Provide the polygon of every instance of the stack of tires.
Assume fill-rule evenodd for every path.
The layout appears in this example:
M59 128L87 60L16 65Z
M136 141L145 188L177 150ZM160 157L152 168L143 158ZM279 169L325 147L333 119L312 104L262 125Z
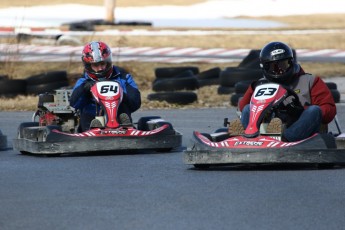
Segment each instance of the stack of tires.
M148 95L148 100L167 101L165 102L184 105L185 104L189 104L197 101L197 95L194 91L201 87L212 85L219 85L219 78L221 70L219 67L212 68L204 71L200 72L198 67L192 66L187 66L183 67L160 67L155 69L155 79L152 85L152 90L156 92Z
M184 67L160 67L155 69L155 79L152 84L152 89L155 93L149 94L147 98L151 101L165 101L169 103L183 105L192 103L197 101L197 94L193 91L199 89L199 83L195 75L199 73L198 67L192 66L186 66Z

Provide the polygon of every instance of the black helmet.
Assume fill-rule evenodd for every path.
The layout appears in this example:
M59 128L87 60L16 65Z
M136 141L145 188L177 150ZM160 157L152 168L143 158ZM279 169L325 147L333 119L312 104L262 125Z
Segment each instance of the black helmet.
M282 84L288 84L292 79L294 75L299 72L299 66L296 61L294 57L292 49L284 43L280 42L270 42L261 50L260 55L260 67L262 68L264 76L270 81Z

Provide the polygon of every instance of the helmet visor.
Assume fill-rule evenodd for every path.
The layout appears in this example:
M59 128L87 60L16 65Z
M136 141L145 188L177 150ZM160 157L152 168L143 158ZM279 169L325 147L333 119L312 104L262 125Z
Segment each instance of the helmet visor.
M270 74L277 75L281 75L285 73L291 68L292 64L290 59L282 59L284 60L279 60L265 63L264 66L265 71L269 73Z

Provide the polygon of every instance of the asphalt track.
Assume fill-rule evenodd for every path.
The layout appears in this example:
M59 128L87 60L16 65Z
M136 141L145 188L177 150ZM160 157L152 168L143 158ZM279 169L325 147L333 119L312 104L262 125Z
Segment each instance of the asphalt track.
M196 170L182 162L182 151L189 143L193 130L209 132L221 127L224 117L236 118L236 110L227 108L209 109L152 110L140 111L134 114L134 121L142 116L159 115L172 123L174 127L184 135L182 148L169 153L146 152L114 154L65 156L61 157L39 157L23 155L11 149L0 152L0 229L4 230L83 229L139 229L143 230L208 229L311 229L316 230L331 229L341 229L345 226L344 211L345 199L344 168L321 170L303 166L280 167L276 166L219 168L207 171ZM0 112L0 126L2 133L8 136L9 148L16 133L16 129L21 122L30 121L32 112ZM344 121L344 104L338 104L338 119ZM330 129L336 132L336 127L331 123Z

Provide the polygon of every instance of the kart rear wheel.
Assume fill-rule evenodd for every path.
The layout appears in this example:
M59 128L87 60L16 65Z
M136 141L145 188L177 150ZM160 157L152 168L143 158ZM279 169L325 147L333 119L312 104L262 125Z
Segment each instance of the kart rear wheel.
M194 164L194 168L202 170L205 170L210 168L210 165L206 164Z
M318 165L317 163L317 168L320 169L333 169L335 166L335 164L331 163L319 163Z
M138 121L137 128L138 130L147 131L149 130L147 122L151 120L157 119L161 119L161 117L159 116L147 116L145 117L141 117Z

